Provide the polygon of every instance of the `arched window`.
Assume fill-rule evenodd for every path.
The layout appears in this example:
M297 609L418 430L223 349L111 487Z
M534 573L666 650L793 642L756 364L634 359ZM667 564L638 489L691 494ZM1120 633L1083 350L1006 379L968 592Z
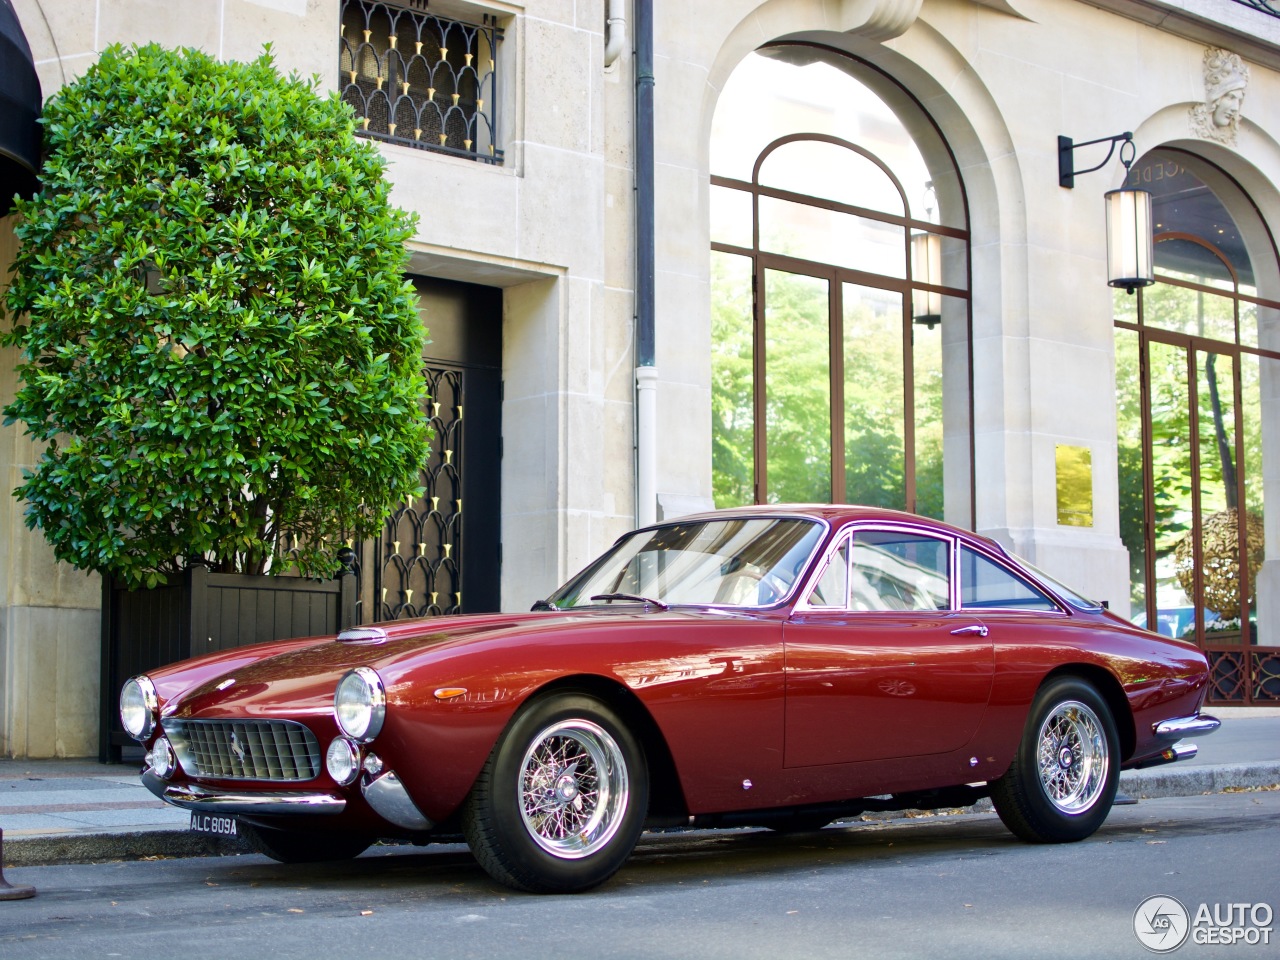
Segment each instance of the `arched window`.
M1116 365L1121 534L1130 555L1132 612L1138 621L1164 633L1194 639L1210 651L1214 686L1209 698L1220 701L1280 700L1280 657L1266 646L1280 643L1280 613L1263 585L1277 574L1266 561L1265 518L1280 457L1274 396L1280 381L1280 304L1275 298L1278 271L1275 247L1261 217L1238 185L1215 166L1182 151L1159 148L1131 168L1131 181L1152 191L1157 283L1130 297L1119 291L1115 297Z
M904 509L968 524L972 519L967 213L953 158L921 106L885 75L841 53L807 45L781 44L763 48L740 64L720 97L711 142L711 239L713 474L717 506L756 502L853 502Z

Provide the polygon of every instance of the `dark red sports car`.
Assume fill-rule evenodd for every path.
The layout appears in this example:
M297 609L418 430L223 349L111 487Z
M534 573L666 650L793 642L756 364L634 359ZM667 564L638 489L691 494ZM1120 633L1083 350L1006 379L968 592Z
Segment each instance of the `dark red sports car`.
M162 799L192 811L193 829L237 833L278 861L355 857L378 837L426 842L462 834L485 870L504 884L530 891L579 891L604 882L624 864L646 825L761 825L783 830L812 829L861 811L965 805L989 794L1006 826L1024 840L1063 843L1092 835L1109 813L1121 769L1171 762L1195 753L1183 736L1213 732L1219 721L1199 713L1207 688L1206 658L1191 644L1138 629L1010 556L994 542L943 524L900 513L845 506L769 506L708 513L635 531L529 613L399 621L349 630L340 635L251 646L185 661L127 681L120 700L124 727L149 748L142 780Z

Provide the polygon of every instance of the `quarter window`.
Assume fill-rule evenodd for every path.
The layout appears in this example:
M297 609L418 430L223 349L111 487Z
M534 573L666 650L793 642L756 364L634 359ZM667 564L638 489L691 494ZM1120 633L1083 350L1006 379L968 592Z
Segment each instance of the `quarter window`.
M1003 567L969 548L965 547L961 552L961 604L963 608L993 608L1050 611L1057 609L1057 605L1043 593Z
M808 595L807 603L812 606L845 609L848 605L849 555L849 540L845 541L829 558L822 573Z

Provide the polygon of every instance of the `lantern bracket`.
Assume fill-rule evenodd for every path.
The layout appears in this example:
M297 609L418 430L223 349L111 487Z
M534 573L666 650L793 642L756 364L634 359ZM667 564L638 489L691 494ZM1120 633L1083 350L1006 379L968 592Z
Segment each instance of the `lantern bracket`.
M1097 139L1076 144L1070 137L1058 135L1058 161L1060 186L1069 189L1074 188L1074 176L1099 170L1110 161L1115 152L1117 145L1120 145L1120 158L1127 171L1133 161L1136 150L1133 143L1133 132L1125 132L1117 135ZM1080 170L1074 169L1073 151L1077 148L1109 142L1110 148L1105 158L1095 166ZM1129 148L1127 161L1125 146Z

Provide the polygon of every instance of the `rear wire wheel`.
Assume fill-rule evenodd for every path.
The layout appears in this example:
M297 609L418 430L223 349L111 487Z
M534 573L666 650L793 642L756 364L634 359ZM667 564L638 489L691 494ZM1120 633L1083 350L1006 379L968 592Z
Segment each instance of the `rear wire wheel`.
M613 875L629 857L642 830L648 799L648 776L643 750L619 717L603 702L586 694L556 694L535 701L521 711L497 743L475 784L463 809L463 832L480 865L496 880L513 888L533 892L577 892L599 885Z
M1036 694L1016 757L1008 772L992 784L992 801L1001 819L1014 834L1027 841L1053 843L1078 841L1094 834L1109 814L1118 784L1120 758L1118 737L1110 709L1092 686L1076 677L1063 677L1050 681Z

